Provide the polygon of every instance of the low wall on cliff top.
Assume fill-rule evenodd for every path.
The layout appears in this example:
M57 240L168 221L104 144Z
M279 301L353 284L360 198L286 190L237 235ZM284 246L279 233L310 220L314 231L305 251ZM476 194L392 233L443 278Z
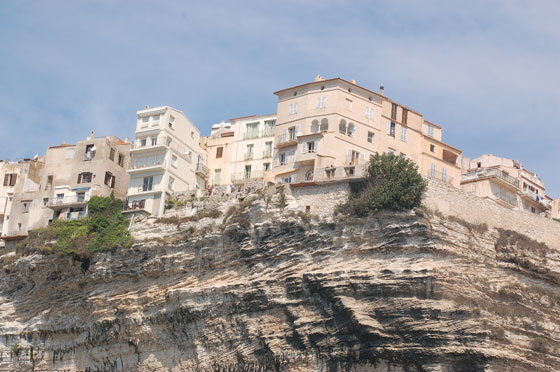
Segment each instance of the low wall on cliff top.
M479 224L486 223L489 227L508 229L524 234L538 241L546 243L550 248L560 250L560 223L528 212L511 210L501 206L494 202L463 191L436 179L425 178L428 186L422 204L430 209L439 211L444 215L453 215L473 224ZM310 206L310 213L325 217L332 216L333 210L337 204L346 200L350 191L349 182L336 182L338 183L291 188L291 193L303 211L306 206Z

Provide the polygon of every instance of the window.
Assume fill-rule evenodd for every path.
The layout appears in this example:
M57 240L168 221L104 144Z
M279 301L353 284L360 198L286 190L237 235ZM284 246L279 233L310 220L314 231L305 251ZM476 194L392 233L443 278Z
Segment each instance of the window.
M305 177L305 181L309 181L307 182L313 181L314 174L314 170L310 170L306 172Z
M373 143L374 135L374 133L372 132L368 132L367 142L372 143Z
M87 161L91 160L95 157L95 153L96 149L93 143L86 146L84 157L84 160Z
M250 179L251 177L251 169L252 169L251 165L246 165L244 169L243 179Z
M296 133L296 127L290 127L288 130L288 141L291 141L296 140L297 131Z
M401 141L406 142L407 130L407 128L403 126L401 128Z
M403 108L402 111L402 121L400 121L404 124L407 124L408 110Z
M112 147L110 150L109 159L112 161L114 161L115 155L115 151Z
M76 194L76 198L77 202L85 202L85 192L81 192Z
M393 103L392 102L391 115L391 119L392 119L396 120L397 118L397 106L398 108L397 104Z
M15 173L8 173L6 174L5 174L3 186L13 186L16 184L17 180L17 174Z
M315 153L316 151L316 145L315 141L311 141L306 143L304 149L304 154L305 152L310 153Z
M328 119L324 118L321 120L320 131L328 131Z
M46 208L47 207L49 202L49 198L43 198L42 204L43 206L43 208Z
M283 152L279 154L279 159L280 165L284 165L287 164L287 156L285 152Z
M388 122L387 134L390 136L395 137L396 125L394 122Z
M388 154L394 155L395 154L395 150L390 148L388 150Z
M145 191L151 191L153 187L153 176L148 176L150 177L144 177L143 181L143 185L142 190Z
M152 139L151 137L151 145L153 146L157 145L157 137L153 137Z
M435 146L432 144L430 144L430 150L431 152L435 152Z
M111 172L107 171L105 174L105 177L104 184L112 188L114 188L115 184L115 176L113 176Z
M159 122L160 118L160 115L156 115L152 116L153 123L154 122Z
M169 190L173 191L173 187L175 180L174 178L170 176L169 178L168 185Z
M149 118L150 117L143 117L142 119L141 128L146 128L148 126Z
M140 140L140 145L141 147L145 147L146 146L146 142L147 142L146 138L144 138Z
M355 125L353 123L349 123L347 129L347 135L350 137L354 137L355 131Z
M170 115L168 124L169 128L171 128L172 130L173 126L175 119L174 117Z
M272 157L272 141L269 141L265 142L265 148L263 154L263 158L267 158Z
M249 160L253 159L253 156L254 144L247 144L246 147L245 156L245 160Z
M177 160L178 160L177 156L173 155L172 154L171 161L171 165L175 167L177 166Z
M265 172L270 171L270 162L266 162L268 163L263 163L263 169Z
M47 176L47 183L45 189L47 190L51 188L52 188L53 182L53 177L54 176L51 175Z
M363 162L363 153L362 155L358 152L350 149L348 150L347 159L347 164L350 165L358 165L360 162L361 159Z
M315 107L320 108L325 108L325 103L326 97L322 96L324 97L318 97L317 100L317 106Z
M264 121L264 128L263 137L265 137L274 136L275 122L275 120Z
M118 165L122 167L124 166L124 156L121 154L119 154L118 159Z
M214 172L214 174L213 185L217 185L221 184L221 169L216 169Z
M447 172L446 168L442 168L442 179L444 182L447 181Z
M251 139L258 138L259 136L259 123L257 122L255 123L247 123L246 126L244 139Z
M477 162L477 167L480 168L481 168L481 162Z
M406 159L406 154L405 154L401 152L399 156L404 159Z
M194 136L194 131L191 131L191 138L193 138L194 140L195 134Z
M289 115L292 115L297 114L297 103L291 103L289 106Z
M83 183L90 183L92 180L92 173L88 172L83 172L78 175L78 179L77 182L78 184Z
M342 119L339 124L339 132L342 134L346 134L347 127L346 125L346 121L343 119Z
M29 213L30 208L31 204L31 201L24 201L22 202L23 206L23 213Z
M365 114L366 118L371 119L373 119L373 108L369 107L366 108L366 112Z
M222 158L223 154L223 147L217 147L216 150L216 158Z
M434 135L434 127L432 125L428 125L428 136L429 136L433 137Z
M315 119L314 121L313 119L311 126L310 133L318 133L319 131L319 121Z
M431 164L430 175L431 177L435 177L436 175L436 167L435 163L433 163Z

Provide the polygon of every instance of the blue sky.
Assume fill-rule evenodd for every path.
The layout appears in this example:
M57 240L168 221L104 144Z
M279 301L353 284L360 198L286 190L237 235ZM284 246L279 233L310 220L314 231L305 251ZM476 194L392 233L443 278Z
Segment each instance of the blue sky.
M56 1L0 0L0 41L3 53L0 62L0 159L10 159L44 153L47 146L84 139L93 128L99 136L112 133L122 137L134 137L135 112L145 106L171 105L180 109L206 134L212 124L232 117L276 112L276 90L311 81L318 73L328 78L342 77L374 90L383 82L387 96L424 114L425 118L444 126L444 141L462 149L468 157L491 153L519 160L546 181L548 195L560 198L560 90L560 3L556 1L520 0L422 1L215 1L189 2L165 0L155 1Z

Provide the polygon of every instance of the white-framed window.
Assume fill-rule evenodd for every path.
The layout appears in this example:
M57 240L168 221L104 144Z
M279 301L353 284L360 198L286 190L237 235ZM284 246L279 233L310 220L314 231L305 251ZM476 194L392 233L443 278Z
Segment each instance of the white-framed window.
M369 143L373 143L374 137L374 133L372 132L368 132L367 142Z
M157 115L152 116L153 123L154 122L159 122L160 118L160 115L159 114Z
M436 175L436 165L435 163L431 163L430 174L431 177L435 177Z
M292 115L297 114L297 103L291 103L289 106L289 114Z
M149 117L145 116L147 117L142 117L141 122L141 128L146 128L148 125L149 121Z
M325 103L326 101L326 97L322 96L317 98L317 104L316 108L321 109L319 108L324 108L326 107Z
M406 154L401 152L399 156L404 159L406 158Z
M49 198L43 198L43 208L46 208L47 207L49 202Z
M221 169L217 169L214 171L214 175L213 184L216 185L220 185L221 183Z
M29 213L30 208L31 204L31 201L24 201L23 204L23 213Z
M270 171L270 162L265 162L267 163L263 163L263 169L265 172Z
M303 144L303 153L315 153L316 151L316 142L314 141L310 141Z
M284 165L287 164L287 154L284 152L283 152L279 154L279 161L280 165Z
M169 190L173 190L173 187L175 180L174 178L170 176L169 179L168 186L169 184Z
M177 160L178 160L177 156L173 155L172 154L171 161L171 165L175 167L177 166Z
M390 148L388 150L388 154L394 155L395 154L395 150Z
M389 121L388 120L387 134L390 136L395 137L396 125L396 123Z
M366 112L365 114L366 118L371 119L373 119L373 108L371 107L366 107Z
M434 127L432 125L428 125L428 136L429 136L433 137L434 135Z
M152 137L151 140L151 145L153 146L157 145L157 137Z
M407 128L403 126L401 128L401 141L406 142L407 138L406 139L407 135Z
M175 117L174 117L170 115L169 119L169 123L168 124L169 128L173 128L174 120L175 122Z

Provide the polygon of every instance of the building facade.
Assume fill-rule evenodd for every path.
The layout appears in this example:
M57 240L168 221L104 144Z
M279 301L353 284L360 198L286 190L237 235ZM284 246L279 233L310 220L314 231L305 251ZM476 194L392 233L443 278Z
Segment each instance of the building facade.
M522 210L541 215L550 215L551 204L545 194L545 184L537 175L524 167L520 162L490 154L486 154L474 159L465 158L463 162L463 172L461 180L461 187L464 191L493 200L499 204L512 209Z
M442 142L442 128L436 124L426 121L420 113L399 104L384 96L383 91L377 93L340 78L325 80L319 76L313 82L278 91L278 104L273 171L277 182L288 183L316 183L363 176L368 158L375 153L390 153L408 158L415 162L424 176L436 177L457 187L460 183L462 151Z
M200 132L181 111L168 106L149 108L137 112L136 140L131 151L132 161L130 171L130 183L128 189L128 211L140 210L155 216L161 216L164 210L165 200L176 192L197 191L205 188L208 177L208 169L206 165L206 151L200 147Z
M129 177L126 171L130 164L130 142L123 141L114 136L96 137L93 132L90 137L73 145L64 144L47 148L46 156L32 160L27 160L13 164L4 164L2 172L5 185L0 192L7 202L1 208L4 213L2 228L2 240L18 239L27 235L28 231L47 226L51 221L59 219L75 219L83 217L87 214L87 203L92 196L108 196L113 192L116 198L125 199L128 187Z
M208 151L208 166L210 170L210 180L213 185L239 185L254 181L264 181L273 178L272 167L276 118L275 114L268 115L255 115L238 118L230 119L230 123L222 123L214 125L211 135L207 139L206 143Z

